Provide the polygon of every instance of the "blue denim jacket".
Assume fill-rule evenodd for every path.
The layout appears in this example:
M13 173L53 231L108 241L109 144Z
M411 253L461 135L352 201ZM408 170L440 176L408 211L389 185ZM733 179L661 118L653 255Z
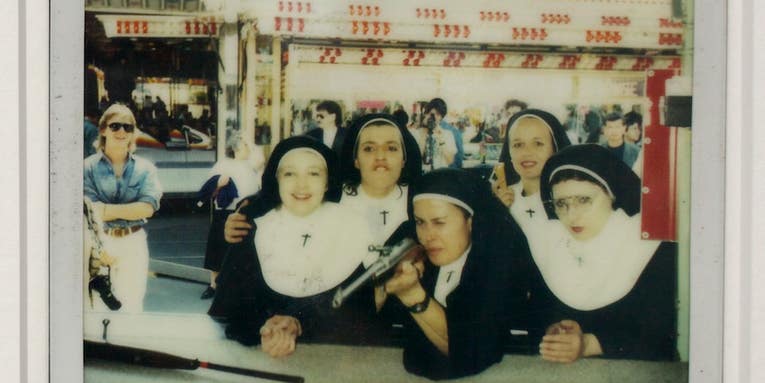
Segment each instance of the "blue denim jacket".
M162 195L162 191L155 166L148 160L130 154L121 178L116 178L110 161L101 151L84 159L84 196L95 202L101 202L111 204L122 204L136 202L145 202L151 204L155 211L159 209L159 205ZM104 222L105 228L126 227L146 224L146 219L132 221L121 219Z
M457 150L453 162L448 166L451 168L462 168L464 152L463 145L462 134L459 129L453 126L442 119L440 123L441 128L450 132L453 134Z

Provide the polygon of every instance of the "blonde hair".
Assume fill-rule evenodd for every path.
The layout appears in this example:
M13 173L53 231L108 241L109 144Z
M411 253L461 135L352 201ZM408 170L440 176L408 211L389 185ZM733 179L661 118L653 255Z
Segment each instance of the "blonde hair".
M98 123L99 137L96 146L96 150L103 150L105 146L106 137L102 134L109 124L111 120L119 116L127 116L132 124L135 126L128 148L129 153L135 152L136 146L136 142L139 132L134 114L125 104L115 103L110 106L105 110Z

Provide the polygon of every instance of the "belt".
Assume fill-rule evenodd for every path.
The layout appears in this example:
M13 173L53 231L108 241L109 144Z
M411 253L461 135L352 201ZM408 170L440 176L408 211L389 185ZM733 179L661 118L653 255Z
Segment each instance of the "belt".
M115 237L124 237L131 234L136 232L142 229L142 226L136 225L137 226L125 227L121 227L109 228L105 229L105 234Z

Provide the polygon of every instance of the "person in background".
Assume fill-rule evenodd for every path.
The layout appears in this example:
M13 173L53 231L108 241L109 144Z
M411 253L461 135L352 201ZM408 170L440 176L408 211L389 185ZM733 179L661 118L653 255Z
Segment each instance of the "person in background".
M423 107L423 114L419 115L417 119L418 123L412 133L418 144L422 157L423 170L426 171L447 167L451 167L457 159L459 149L455 139L455 135L442 126L452 126L437 118L439 114L434 106L438 106L440 110L445 111L445 103L432 101Z
M404 127L408 127L409 123L409 115L401 108L395 110L392 114L395 120L398 124L399 125Z
M528 108L528 104L522 101L515 99L510 99L505 103L504 107L505 121L508 121L517 113L527 109ZM501 124L500 129L499 138L504 139L506 134L508 125L506 124Z
M626 142L624 137L626 132L625 122L623 116L617 112L612 112L605 116L605 123L603 127L603 133L607 141L601 145L606 148L616 157L622 160L627 166L632 167L637 159L640 151L639 147L632 143Z
M515 316L522 314L525 288L516 284L525 270L516 266L519 260L531 259L524 235L498 200L492 197L489 185L476 175L460 169L439 169L424 175L410 186L408 210L410 234L421 246L425 256L407 258L398 265L393 277L385 283L385 293L397 297L390 304L401 304L409 312L409 319L405 324L406 336L403 357L404 368L411 373L436 380L457 378L477 374L502 360L506 338L503 334Z
M159 208L162 191L155 166L150 162L133 154L136 144L137 129L134 115L126 105L114 104L107 108L99 121L97 152L84 160L84 196L92 201L96 222L103 222L103 245L106 251L113 260L111 264L111 281L112 292L122 303L121 312L143 312L143 301L147 286L149 255L146 232L143 228L147 221Z
M640 207L641 189L640 179L620 160L610 154L608 150L596 145L579 145L563 149L548 160L542 172L541 192L549 220L543 232L534 234L542 238L530 239L533 258L556 302L540 308L545 311L543 325L547 326L539 348L542 358L555 362L569 363L583 357L600 356L606 358L657 360L676 360L677 247L673 243L642 239Z
M208 234L204 263L204 268L211 271L210 284L202 294L200 299L208 299L214 297L216 285L216 279L228 247L224 238L224 224L229 214L233 213L238 203L242 198L253 195L260 189L261 172L265 162L262 148L245 141L239 133L235 132L229 138L226 147L226 157L218 161L210 171L208 179L199 191L200 201L212 199L214 210Z
M97 126L99 113L96 107L89 107L85 109L84 120L84 131L83 148L84 158L85 158L96 153L96 147L99 136L99 130Z
M159 95L158 95L154 97L157 99L156 100L153 104L152 106L155 113L155 118L157 118L161 114L163 115L168 113L167 106L166 108L166 103L163 101Z
M582 135L580 135L580 143L600 143L602 138L602 128L604 124L604 119L602 116L601 109L593 106L583 106L581 112L584 116L583 126L583 135L586 137L582 141Z
M135 78L133 64L128 58L128 54L123 53L119 53L116 58L115 62L106 70L104 85L108 93L109 103L121 103L127 105L132 109L136 107L132 95L132 93L135 88Z
M436 126L451 134L456 147L456 152L453 157L453 161L448 161L448 167L455 168L462 168L464 153L462 135L459 130L444 120L448 110L446 102L440 98L434 98L428 102L424 109L424 112L427 118L433 118ZM440 141L439 145L445 141Z
M642 149L643 129L643 120L642 115L633 111L624 114L624 123L626 127L626 132L624 136L625 142L632 143Z
M329 147L339 156L341 152L344 139L346 132L342 125L342 111L340 107L336 102L327 100L320 103L316 106L316 111L315 118L318 124L318 128L307 131L305 135L312 137L322 142Z

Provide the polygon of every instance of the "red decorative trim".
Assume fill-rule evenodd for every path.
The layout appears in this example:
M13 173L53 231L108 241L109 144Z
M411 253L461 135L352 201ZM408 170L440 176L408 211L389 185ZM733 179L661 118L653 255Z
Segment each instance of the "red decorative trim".
M545 28L531 28L523 27L519 28L514 26L512 29L512 36L513 40L537 40L541 41L546 39L548 35Z
M623 38L620 31L594 30L586 30L586 34L585 38L588 43L592 42L599 43L603 42L608 43L618 44Z
M564 55L561 61L558 65L559 69L576 69L578 63L581 59L581 56L577 55Z
M614 66L617 62L618 61L616 57L614 56L600 56L599 61L596 65L595 68L597 70L612 70Z
M626 16L618 17L620 16L601 16L601 25L606 26L630 26L631 22L630 18Z
M524 68L537 68L539 64L543 59L543 56L540 54L529 54L525 57L527 58L522 62L521 67Z
M683 44L683 35L679 33L659 33L658 41L659 45L675 45L679 46Z
M495 68L499 67L506 58L504 54L500 53L488 53L485 60L482 63L483 67L488 68Z
M541 17L541 23L546 24L569 24L571 20L570 16L567 14L560 14L544 13L540 15Z
M659 18L659 27L662 28L683 28L684 24L682 20L677 20L665 18Z

